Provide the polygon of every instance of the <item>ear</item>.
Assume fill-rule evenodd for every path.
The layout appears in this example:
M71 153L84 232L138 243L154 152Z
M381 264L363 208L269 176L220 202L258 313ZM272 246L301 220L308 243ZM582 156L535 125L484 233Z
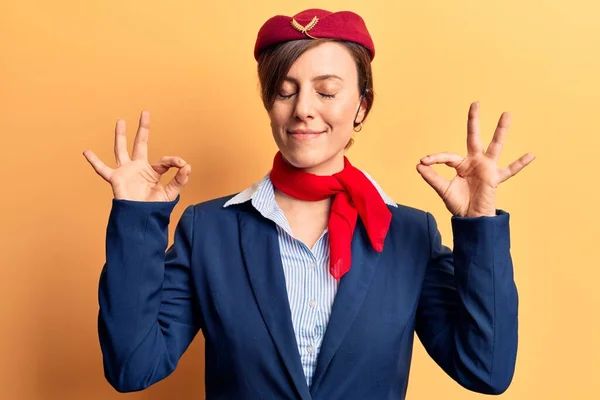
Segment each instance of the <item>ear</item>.
M355 121L357 123L362 123L365 118L365 117L367 110L367 105L368 107L367 101L365 97L362 97L362 99Z

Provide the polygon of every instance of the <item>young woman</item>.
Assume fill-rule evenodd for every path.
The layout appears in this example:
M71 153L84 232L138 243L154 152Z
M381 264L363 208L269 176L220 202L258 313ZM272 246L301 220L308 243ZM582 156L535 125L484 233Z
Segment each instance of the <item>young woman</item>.
M496 188L534 159L529 153L505 168L497 165L509 120L508 113L501 116L491 144L484 150L479 135L477 102L471 105L468 116L467 156L443 153L422 158L416 169L441 197L453 215L454 251L444 246L432 214L394 203L366 173L354 167L344 155L354 131L359 131L373 103L373 81L370 64L376 52L363 19L355 13L308 9L292 17L276 16L266 21L258 34L255 49L263 102L269 115L273 137L279 149L268 174L256 184L240 193L187 207L177 226L173 245L167 249L169 217L190 174L192 167L179 157L165 157L153 165L147 162L149 114L142 112L131 158L127 152L124 121L117 122L115 141L116 169L109 168L90 151L83 152L97 173L112 185L114 197L107 230L106 261L100 280L99 334L107 380L119 391L140 391L170 374L199 329L206 339L206 399L401 399L405 397L415 330L430 355L453 379L470 390L491 394L503 393L512 379L517 348L517 296L510 253L509 214L495 207ZM443 163L457 169L453 181L442 179L430 166ZM163 186L159 178L172 167L179 170L171 182Z

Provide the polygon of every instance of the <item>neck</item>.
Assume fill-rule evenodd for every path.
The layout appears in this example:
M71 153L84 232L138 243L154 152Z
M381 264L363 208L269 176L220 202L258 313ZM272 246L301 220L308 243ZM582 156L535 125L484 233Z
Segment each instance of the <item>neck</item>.
M326 160L319 164L306 168L302 168L302 171L316 175L321 176L329 176L339 172L344 169L344 153L343 151Z

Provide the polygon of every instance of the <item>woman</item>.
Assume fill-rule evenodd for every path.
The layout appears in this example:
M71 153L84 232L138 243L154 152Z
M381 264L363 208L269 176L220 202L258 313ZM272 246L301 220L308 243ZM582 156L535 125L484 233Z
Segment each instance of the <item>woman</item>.
M107 258L100 281L99 333L107 380L120 392L141 390L169 375L200 328L206 340L206 399L401 399L405 397L415 330L430 355L451 377L466 388L483 393L501 393L508 387L513 375L517 346L517 297L509 248L509 214L495 208L495 188L534 159L529 153L505 168L496 166L510 117L502 115L490 146L484 151L478 132L478 104L471 104L468 121L468 156L442 153L422 158L416 169L441 197L453 215L454 251L443 246L432 214L394 203L367 174L355 168L344 155L354 131L359 131L373 103L373 82L370 65L375 49L362 18L354 13L308 9L292 17L276 16L265 22L258 35L255 49L263 102L270 118L273 137L278 147L271 170L261 181L240 193L187 207L178 224L173 245L167 250L168 220L192 167L179 157L165 157L151 166L146 159L150 116L142 112L131 159L127 152L124 121L117 122L115 145L117 169L110 169L89 150L83 153L98 174L111 184L114 196L107 232ZM442 162L456 169L457 175L450 183L435 173L431 166ZM169 168L178 168L176 176L165 186L158 181Z

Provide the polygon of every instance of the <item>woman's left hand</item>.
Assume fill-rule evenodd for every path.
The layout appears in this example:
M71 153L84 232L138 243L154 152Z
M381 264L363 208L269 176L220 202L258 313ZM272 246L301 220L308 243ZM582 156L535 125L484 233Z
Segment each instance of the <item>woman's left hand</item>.
M417 170L423 178L440 196L448 209L454 216L463 217L496 216L495 200L497 187L503 182L515 175L536 158L532 153L527 153L506 167L499 167L497 163L504 143L505 136L509 126L510 118L509 113L502 113L492 140L485 153L482 145L479 130L479 102L470 104L467 127L467 146L468 154L465 158L457 154L445 153L434 154L422 158L417 166ZM445 164L455 169L457 174L450 182L442 177L431 167L435 164Z

